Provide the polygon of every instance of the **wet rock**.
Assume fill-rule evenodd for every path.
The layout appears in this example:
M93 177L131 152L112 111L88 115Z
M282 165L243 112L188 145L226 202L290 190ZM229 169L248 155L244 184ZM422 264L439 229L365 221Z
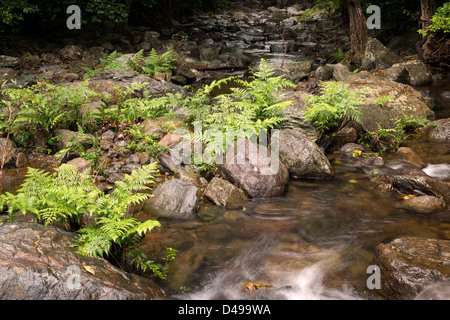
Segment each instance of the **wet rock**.
M231 226L231 232L236 235L240 237L248 239L252 239L256 238L261 235L265 235L272 234L288 232L292 231L296 227L292 221L282 220L278 220L262 219L250 216L246 214L241 211L234 210L232 211L228 211L224 213L225 222Z
M167 278L169 282L170 289L175 290L179 290L183 286L189 286L192 280L193 275L200 267L205 257L204 251L200 248L193 247L176 255L176 258L169 266Z
M417 197L409 198L402 201L400 205L402 207L420 213L425 214L429 214L444 211L446 207L445 201L440 198L433 196L419 196Z
M153 192L153 196L144 202L144 208L149 206L157 209L161 209L157 214L160 216L177 219L188 219L192 218L192 214L198 210L198 203L199 201L197 192L198 188L183 181L178 179L171 179L158 186Z
M281 161L288 167L289 172L292 177L297 178L324 179L331 179L334 175L334 171L325 155L320 147L305 136L305 135L298 131L293 129L281 129L279 137L279 153Z
M121 270L113 266L104 259L87 257L75 253L75 248L68 247L74 244L74 234L66 232L54 227L45 227L36 223L18 222L14 223L7 223L0 227L0 288L0 300L100 300L104 299L119 300L131 299L144 300L166 297L165 293L151 280ZM79 275L79 281L76 281L75 275Z
M401 147L397 150L396 155L400 157L402 161L413 165L419 168L423 168L427 166L427 164L413 149L406 147Z
M425 175L381 175L376 179L381 183L389 185L393 189L405 194L413 194L421 196L426 195L434 196L442 199L447 203L445 204L450 204L450 185L443 181L438 180L429 176Z
M248 199L243 191L227 181L218 177L214 177L207 186L204 191L204 195L215 204L220 206L224 206L230 208L236 208L241 206L248 201Z
M396 239L386 244L381 244L377 246L374 256L373 261L380 268L381 280L381 286L380 293L390 299L399 300L409 300L413 299L424 289L431 285L448 281L450 277L450 241L446 240L430 239L410 237ZM450 292L450 288L447 284L444 289L445 292Z
M287 169L279 160L278 155L271 156L272 154L263 146L255 143L247 139L239 138L235 144L228 149L224 158L226 163L218 165L223 176L232 183L243 189L247 196L251 198L265 198L276 197L282 195L285 189L289 176Z
M378 40L374 38L370 38L367 43L361 67L364 70L382 69L386 69L397 63L401 63L403 61L401 57L387 48Z

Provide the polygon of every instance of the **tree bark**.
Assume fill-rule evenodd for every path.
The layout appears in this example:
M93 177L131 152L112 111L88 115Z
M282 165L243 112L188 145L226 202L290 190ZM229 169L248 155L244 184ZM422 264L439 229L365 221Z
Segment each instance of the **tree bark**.
M356 64L360 64L363 57L367 41L370 37L370 32L367 26L367 22L361 7L359 0L340 0L341 9L344 28L348 25L350 41L351 41L351 50L347 55L346 60L350 62L352 61L356 63Z
M422 30L425 31L427 30L431 23L431 20L435 10L435 5L434 0L421 0L421 15L420 19L422 24ZM424 57L431 54L432 53L432 49L430 47L430 40L427 36L423 35L423 38L420 45L420 54L418 51L419 57Z

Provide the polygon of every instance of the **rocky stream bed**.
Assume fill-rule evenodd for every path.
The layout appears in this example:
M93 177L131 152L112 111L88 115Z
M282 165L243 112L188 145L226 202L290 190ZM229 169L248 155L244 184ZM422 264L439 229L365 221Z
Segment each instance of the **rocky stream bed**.
M148 257L161 258L168 246L180 252L170 266L167 280L159 280L136 271L125 258L114 265L106 260L83 257L69 248L75 235L57 226L47 227L33 223L28 215L0 226L0 299L370 299L450 299L450 77L444 74L431 74L407 46L400 51L373 39L369 41L362 70L354 73L342 64L328 63L332 52L349 46L349 38L341 29L339 17L313 16L297 24L303 6L248 8L244 5L234 11L200 15L169 28L156 31L141 27L132 27L133 37L101 32L62 40L64 45L46 42L47 52L20 56L6 55L0 57L0 71L24 85L42 78L73 87L83 80L83 67L97 67L102 52L121 51L131 56L141 49L162 48L165 42L174 39L183 60L170 79L151 78L132 71L104 71L89 79L89 87L114 94L114 85L125 87L143 80L151 97L160 97L168 93L190 94L182 85L196 86L231 75L247 76L248 69L264 57L274 69L296 83L296 88L285 92L283 99L294 101L284 112L286 119L279 134L280 151L276 175L261 176L264 165L220 164L220 174L204 176L172 161L171 152L183 140L166 129L182 123L187 111L181 106L175 106L176 119L154 118L143 120L144 134L157 134L168 149L155 159L147 154L125 151L130 137L109 128L99 128L97 136L66 130L54 132L61 137L56 151L64 149L71 140L78 140L88 151L97 139L106 168L97 183L102 190L132 171L155 160L159 160L161 173L153 197L134 209L134 216L140 220L157 219L163 224L141 240L141 249ZM370 87L372 91L362 107L365 125L346 128L327 146L318 146L314 141L319 134L312 125L304 122L304 95L314 93L320 81L343 81L353 88ZM22 182L28 166L52 171L65 161L81 170L89 169L90 163L73 153L61 158L41 151L47 149L44 137L36 136L27 151L10 143L3 180L4 191L14 191ZM420 138L410 140L394 154L378 155L355 142L362 132L394 127L393 120L403 114L415 115L434 120L440 126L424 128ZM367 268L372 265L379 266L381 288L367 288ZM379 96L393 96L383 108L372 103ZM103 102L93 101L85 106L86 111L97 112ZM0 138L0 151L6 139ZM78 286L73 276L81 278Z

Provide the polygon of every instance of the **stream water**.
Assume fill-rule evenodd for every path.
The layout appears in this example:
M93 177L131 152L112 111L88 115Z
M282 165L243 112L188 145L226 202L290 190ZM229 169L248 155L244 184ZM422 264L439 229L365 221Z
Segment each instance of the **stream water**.
M269 226L266 231L252 234L252 230L242 231L237 225L222 217L224 209L213 208L219 217L211 223L186 224L181 221L178 225L181 230L188 229L198 237L189 247L190 256L181 258L176 269L178 275L169 278L165 285L167 290L178 299L291 299L295 300L314 299L383 299L376 291L368 289L367 280L370 275L367 270L372 261L376 246L404 236L412 236L441 239L450 239L450 225L449 212L425 216L399 208L399 195L392 191L384 190L371 180L369 174L361 169L331 160L337 174L333 181L309 181L291 180L283 197L267 200L254 200L245 207L244 214L253 218L256 225L260 221L268 222L268 226L286 221L293 226L287 231L274 231ZM427 174L450 183L450 146L423 140L408 143L429 165L422 170ZM450 102L441 99L439 95L449 85L445 80L436 85L418 89L436 98L436 118L448 117L450 110ZM264 51L252 51L255 57L264 57L272 64L279 64L284 58L287 63L305 58L296 55L271 54ZM393 162L386 158L386 167L379 170L401 170L404 165ZM438 296L450 294L441 288L430 288L427 294ZM169 233L177 232L177 223L171 223Z
M181 229L195 230L198 238L188 250L197 258L181 259L177 270L186 276L169 277L167 289L180 299L364 299L380 299L373 291L368 289L366 282L371 273L366 272L371 263L376 246L400 237L409 236L443 239L450 239L450 220L447 212L425 216L398 208L399 197L395 192L382 189L363 170L332 161L337 173L336 179L331 181L304 181L294 180L290 182L286 193L283 197L267 200L254 200L245 207L245 215L253 217L255 224L259 221L269 222L268 226L288 221L293 226L287 231L269 227L266 232L252 234L252 230L241 231L237 225L219 216L224 214L223 210L217 213L219 217L212 223L199 223L188 227L182 222L178 224ZM450 148L427 141L417 141L412 144L417 151L429 164L423 171L445 181L450 181ZM401 170L401 166L390 166L388 159L386 170ZM176 230L178 223L171 223L170 234ZM437 288L432 290L431 294L446 294ZM190 290L182 294L176 294L180 287Z

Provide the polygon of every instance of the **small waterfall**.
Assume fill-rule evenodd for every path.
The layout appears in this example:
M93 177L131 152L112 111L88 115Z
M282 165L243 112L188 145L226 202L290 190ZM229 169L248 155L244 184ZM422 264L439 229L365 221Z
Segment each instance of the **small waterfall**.
M264 237L252 246L234 258L222 269L213 275L202 285L200 290L178 298L182 299L205 300L240 300L244 299L297 300L350 300L361 299L351 287L328 288L326 284L326 278L331 266L335 266L325 254L323 259L300 270L291 271L278 269L272 270L266 270L267 266L263 262L277 243L271 237ZM252 292L245 290L245 284L253 281L257 283L268 278L269 286Z
M450 164L430 164L421 170L423 171L423 172L432 177L441 180L446 180L450 179Z

